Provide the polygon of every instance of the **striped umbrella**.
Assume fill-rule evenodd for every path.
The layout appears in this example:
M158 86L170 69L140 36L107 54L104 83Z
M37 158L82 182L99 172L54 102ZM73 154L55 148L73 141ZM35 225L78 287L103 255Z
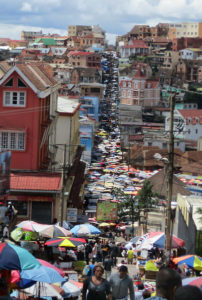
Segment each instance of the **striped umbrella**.
M188 265L187 266L199 271L202 271L202 257L200 257L196 255L184 255L186 256L176 257L178 258L173 258L173 261L174 263L179 265L184 263L184 264Z

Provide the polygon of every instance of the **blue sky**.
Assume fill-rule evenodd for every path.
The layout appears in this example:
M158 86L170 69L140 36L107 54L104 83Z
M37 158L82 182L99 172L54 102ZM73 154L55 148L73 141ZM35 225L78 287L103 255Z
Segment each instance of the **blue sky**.
M95 25L99 24L108 34L109 40L115 35L122 35L128 32L136 24L144 24L155 25L160 22L165 22L198 21L202 20L202 9L201 0L0 0L0 37L9 37L15 39L20 39L20 34L21 30L35 30L42 29L45 33L52 32L57 32L63 35L67 33L67 29L68 25Z

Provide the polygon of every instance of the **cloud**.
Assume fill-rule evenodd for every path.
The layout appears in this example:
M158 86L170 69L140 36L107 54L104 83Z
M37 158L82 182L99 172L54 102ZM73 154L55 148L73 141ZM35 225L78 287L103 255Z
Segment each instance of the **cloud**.
M99 24L106 32L121 35L127 33L136 24L147 24L156 25L156 22L180 22L185 21L189 22L200 21L202 14L202 9L201 0L114 0L104 0L100 1L94 0L48 0L44 1L40 0L1 0L0 19L2 23L30 26L45 28L57 28L61 30L67 30L68 25L78 24L79 25L94 25Z
M31 12L32 11L32 7L30 3L25 2L22 4L21 11L24 12Z

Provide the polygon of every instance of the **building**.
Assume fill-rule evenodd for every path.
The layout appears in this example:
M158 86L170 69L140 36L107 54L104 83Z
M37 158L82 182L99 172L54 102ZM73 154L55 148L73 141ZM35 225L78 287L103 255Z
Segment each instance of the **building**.
M59 219L66 220L67 211L67 207L82 208L82 199L80 193L84 180L84 175L85 165L80 160L81 155L82 151L80 144L79 121L79 115L80 103L76 99L69 97L65 97L59 96L58 98L57 111L58 115L56 120L55 131L50 137L51 163L51 169L56 172L62 169L63 175L63 203L60 203L60 207L63 206L63 212L61 216L61 210L59 210ZM77 188L76 191L72 192L76 184ZM80 182L78 179L79 176Z
M121 46L119 48L120 57L123 58L128 58L132 55L148 55L149 51L149 48L143 40L130 40L127 45Z
M180 50L179 53L181 59L186 60L195 60L199 58L201 55L202 57L202 49L192 48L193 49L188 48L186 49Z
M80 89L80 91L81 97L88 96L99 97L99 99L103 98L103 85L99 83L79 83L78 86Z
M57 173L44 172L42 173L35 172L30 173L24 172L18 173L11 173L10 182L10 192L8 196L6 196L6 201L11 201L14 206L18 211L17 218L17 222L25 220L32 220L40 223L47 224L52 224L55 218L59 220L60 206L60 198L62 183L62 179L61 174Z
M93 52L77 51L72 51L68 53L69 63L71 66L76 67L84 67L101 69L101 57L100 55Z
M88 67L74 67L71 71L71 83L75 84L84 83L91 83L95 82L100 83L102 82L102 71L96 68Z
M99 115L99 98L97 97L88 96L84 96L79 99L79 101L81 104L80 116L86 115L90 117L91 117L97 121L98 121ZM84 112L85 110L85 114Z
M30 170L34 171L48 168L50 161L48 143L49 134L53 128L53 123L52 122L55 117L56 106L57 102L57 95L59 86L52 76L49 67L39 64L19 64L12 67L4 76L0 81L0 97L2 100L0 107L1 116L0 125L0 146L2 150L12 150L11 168L17 170Z
M34 41L36 36L43 36L43 35L42 31L35 32L33 31L22 31L21 34L21 39L27 41L31 42Z
M177 51L188 48L200 48L202 45L202 38L187 38L183 37L181 38L173 39L172 44L172 49L173 51Z
M175 137L177 137L186 140L190 140L197 141L202 135L202 109L192 110L188 109L185 109L181 110L175 110L174 113L174 124L173 122L174 129L173 127ZM170 118L168 115L165 120L165 131L169 131L169 128Z
M180 23L173 23L169 24L168 38L172 40L177 38L186 37L193 38L200 37L201 39L202 35L202 22L184 22Z
M149 80L140 65L136 73L133 77L134 78L122 78L120 81L120 103L122 104L135 105L139 105L143 107L148 106L156 106L159 104L160 100L160 86L158 81Z
M200 256L202 255L202 246L201 242L202 236L202 229L200 220L201 216L198 212L198 208L202 208L202 198L195 196L183 196L180 194L178 194L177 199L178 204L176 214L174 226L174 234L185 241L185 246L187 254L196 254Z
M92 28L91 26L81 25L69 25L68 28L68 37L77 36L86 35L92 32Z

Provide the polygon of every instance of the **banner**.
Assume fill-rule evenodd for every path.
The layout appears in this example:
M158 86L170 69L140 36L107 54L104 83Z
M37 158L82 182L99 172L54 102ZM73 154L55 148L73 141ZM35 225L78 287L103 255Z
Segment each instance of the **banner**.
M117 220L118 204L119 203L105 202L99 202L101 203L97 203L97 208L96 217L97 221L115 221Z
M9 151L5 151L7 152L1 152L0 155L0 195L5 195L9 193L10 189L10 170L11 152Z
M77 222L77 215L78 211L77 208L67 208L67 222Z

